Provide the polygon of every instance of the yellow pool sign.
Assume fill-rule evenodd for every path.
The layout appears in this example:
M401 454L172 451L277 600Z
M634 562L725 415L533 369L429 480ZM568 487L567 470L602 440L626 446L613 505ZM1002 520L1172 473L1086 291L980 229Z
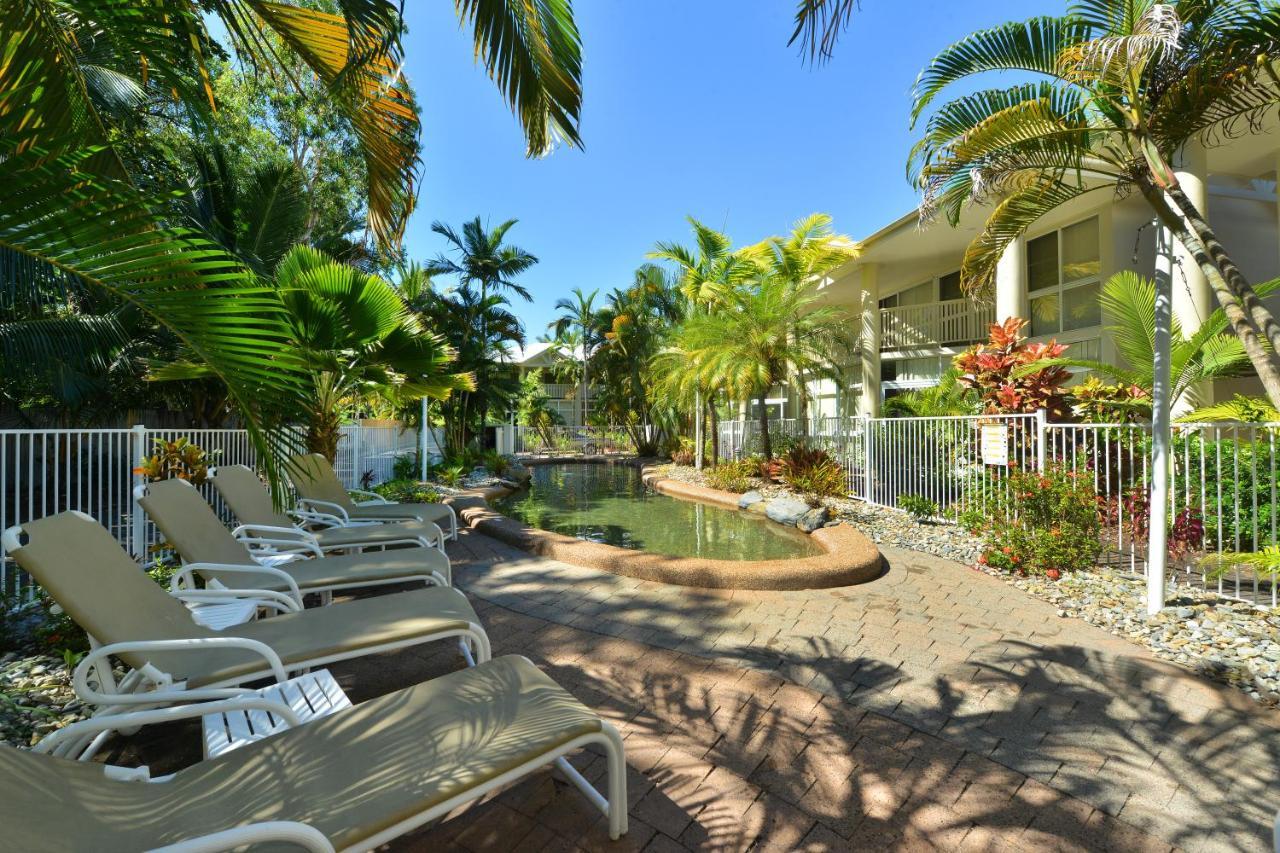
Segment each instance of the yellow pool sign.
M1009 430L1007 424L985 424L980 427L980 446L983 464L989 466L996 466L1007 467L1009 460Z

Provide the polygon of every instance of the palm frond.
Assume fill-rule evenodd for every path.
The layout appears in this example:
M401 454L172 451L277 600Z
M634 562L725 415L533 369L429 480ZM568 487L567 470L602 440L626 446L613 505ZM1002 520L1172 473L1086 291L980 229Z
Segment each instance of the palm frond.
M846 30L853 15L860 7L860 0L799 0L795 17L795 28L788 42L789 46L800 41L802 51L810 62L822 62L831 59L837 39Z
M250 177L249 184L241 196L246 212L245 231L240 240L241 250L252 259L257 270L264 274L270 274L288 249L304 237L309 213L308 203L301 176L291 163L279 163L258 168Z
M473 27L475 54L483 62L524 128L529 156L543 156L560 142L581 148L578 125L581 111L581 40L574 18L570 0L455 0L457 15Z

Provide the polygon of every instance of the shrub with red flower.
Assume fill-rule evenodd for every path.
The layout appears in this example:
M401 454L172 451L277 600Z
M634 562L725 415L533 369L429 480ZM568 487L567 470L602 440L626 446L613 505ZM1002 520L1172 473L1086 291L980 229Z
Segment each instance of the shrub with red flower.
M1044 407L1053 419L1061 419L1069 412L1063 388L1071 375L1064 367L1050 366L1021 375L1019 370L1042 360L1060 358L1066 351L1068 346L1053 341L1028 344L1022 332L1028 321L1010 317L1003 323L992 324L989 329L989 341L957 355L953 362L960 372L958 380L960 386L978 391L987 414L1031 413Z

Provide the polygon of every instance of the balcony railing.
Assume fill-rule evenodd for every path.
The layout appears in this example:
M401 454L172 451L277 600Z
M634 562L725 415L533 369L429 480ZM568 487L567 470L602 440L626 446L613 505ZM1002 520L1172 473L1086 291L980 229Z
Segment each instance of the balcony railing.
M967 298L920 305L881 309L881 350L895 350L954 344L967 344L987 338L988 326L995 321L994 305L975 303Z

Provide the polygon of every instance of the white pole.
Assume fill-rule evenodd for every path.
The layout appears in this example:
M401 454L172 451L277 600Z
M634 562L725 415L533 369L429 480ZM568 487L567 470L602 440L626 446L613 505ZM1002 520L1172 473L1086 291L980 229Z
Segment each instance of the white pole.
M426 481L428 474L428 460L429 456L428 445L428 437L430 429L428 417L428 399L424 396L421 400L421 421L419 441L420 447L420 479Z
M1148 504L1147 611L1150 616L1158 613L1164 606L1167 548L1166 509L1169 499L1169 451L1171 440L1170 407L1171 369L1172 271L1173 236L1166 228L1159 228L1156 257L1155 339L1153 386L1153 420L1150 494Z
M703 471L703 392L699 389L694 392L694 468Z

